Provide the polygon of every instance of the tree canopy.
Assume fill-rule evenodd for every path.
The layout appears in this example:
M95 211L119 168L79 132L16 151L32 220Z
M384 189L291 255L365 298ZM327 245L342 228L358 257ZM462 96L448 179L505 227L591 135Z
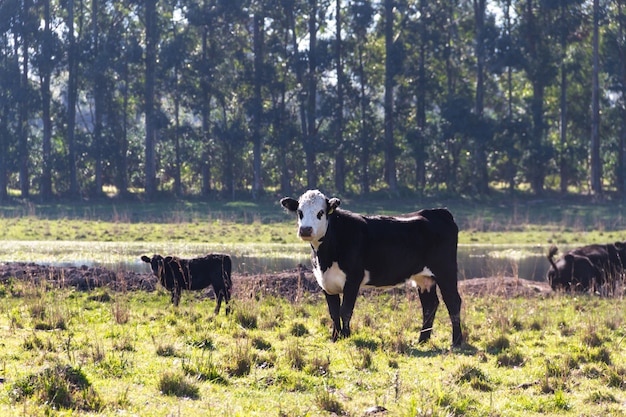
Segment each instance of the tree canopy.
M539 195L546 191L626 195L626 42L624 0L349 0L40 0L6 0L0 3L0 202L14 195L48 200L60 196L99 196L112 189L117 195L171 193L180 196L258 196L265 193L284 194L316 186L337 193L364 194L383 189L398 193L486 195L495 188L527 190Z

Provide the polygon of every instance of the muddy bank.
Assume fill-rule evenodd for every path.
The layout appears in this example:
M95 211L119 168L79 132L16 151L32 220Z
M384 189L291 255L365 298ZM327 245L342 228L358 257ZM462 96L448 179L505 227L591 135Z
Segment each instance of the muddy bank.
M157 280L152 274L129 271L116 271L99 267L65 267L42 265L31 263L0 263L0 282L6 282L12 279L29 281L37 285L44 285L52 287L74 287L80 290L88 290L100 287L106 287L116 291L136 290L153 291L157 288ZM276 273L256 274L233 274L234 297L248 298L269 295L284 297L290 300L298 299L307 294L317 293L321 292L311 272L306 266L301 265L297 268ZM460 295L495 295L505 297L521 296L526 297L550 295L551 290L547 283L531 281L519 278L501 277L489 277L464 280L459 282ZM362 290L374 292L383 290ZM206 295L211 296L211 290Z

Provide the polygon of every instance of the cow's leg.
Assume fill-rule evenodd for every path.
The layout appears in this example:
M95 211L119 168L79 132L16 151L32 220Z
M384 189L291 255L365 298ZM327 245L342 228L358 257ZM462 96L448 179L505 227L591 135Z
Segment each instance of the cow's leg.
M350 323L358 294L361 280L348 278L344 287L343 300L341 305L340 314L342 321L341 337L349 337L351 333L350 327Z
M176 286L172 291L172 301L175 306L178 306L181 296L181 288L178 286Z
M324 291L326 298L330 315L333 322L332 341L334 342L338 339L340 330L341 329L340 314L341 302L339 294L331 295Z
M230 305L229 305L231 293L231 289L227 286L224 291L224 293L223 293L226 306L225 313L226 315L230 314L231 310Z
M457 284L456 280L451 280L450 284L440 286L440 290L445 304L449 313L452 327L452 346L457 347L461 346L463 339L461 327L461 298L458 292Z
M214 312L215 315L219 314L219 313L221 306L223 300L226 299L226 303L228 303L228 300L226 294L227 290L225 289L218 289L220 290L216 290L216 306ZM228 313L228 306L227 308L227 315Z
M422 307L423 317L423 324L420 332L419 343L423 343L429 340L431 336L434 320L439 303L436 287L434 286L428 290L419 290L419 295Z

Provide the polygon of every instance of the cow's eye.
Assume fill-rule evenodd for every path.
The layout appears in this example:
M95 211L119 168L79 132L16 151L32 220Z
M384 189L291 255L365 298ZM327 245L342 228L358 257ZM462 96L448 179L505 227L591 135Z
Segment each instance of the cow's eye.
M320 219L321 219L324 214L324 211L322 210L320 210L317 215L317 218Z
M303 217L303 212L300 210L297 211L297 212L299 219L302 219Z

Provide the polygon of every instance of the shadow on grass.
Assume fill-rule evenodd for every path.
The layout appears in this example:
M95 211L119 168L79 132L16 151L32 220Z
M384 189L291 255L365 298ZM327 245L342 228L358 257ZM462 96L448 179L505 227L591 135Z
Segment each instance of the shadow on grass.
M470 344L464 343L461 347L447 348L441 348L431 345L425 344L409 348L405 353L406 356L417 358L430 358L450 354L469 356L475 355L478 351L476 347Z

